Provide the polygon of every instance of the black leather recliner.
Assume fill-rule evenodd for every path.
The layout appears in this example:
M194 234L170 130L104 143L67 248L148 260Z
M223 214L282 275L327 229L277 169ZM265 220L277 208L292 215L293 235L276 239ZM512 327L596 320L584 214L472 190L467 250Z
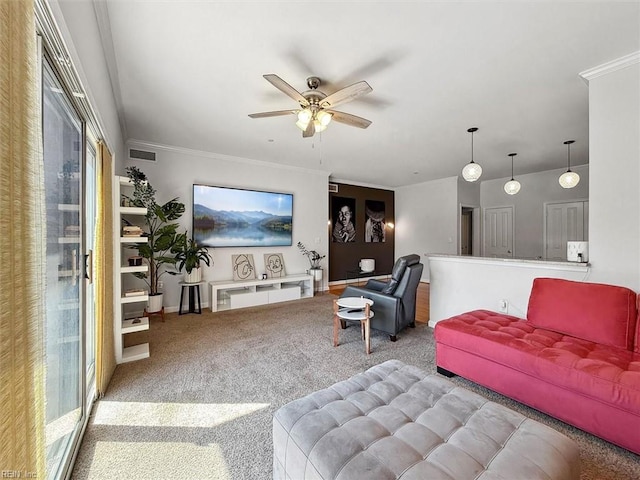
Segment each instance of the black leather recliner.
M416 253L399 258L394 265L390 281L382 281L375 279L370 279L364 287L348 286L339 297L364 297L374 301L371 309L375 312L370 324L371 328L390 334L391 341L396 341L398 332L407 327L415 327L416 299L417 289L424 267ZM343 322L341 327L345 328L347 324Z

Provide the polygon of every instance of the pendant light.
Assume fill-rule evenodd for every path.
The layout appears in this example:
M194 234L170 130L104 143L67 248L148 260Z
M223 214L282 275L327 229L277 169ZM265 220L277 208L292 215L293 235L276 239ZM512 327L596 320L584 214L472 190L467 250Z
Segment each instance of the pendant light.
M513 157L517 155L517 153L510 153L509 155L511 158L512 173L511 180L505 183L504 190L507 194L511 195L515 195L520 191L521 185L517 180L514 180L513 171Z
M482 173L482 167L478 164L474 162L473 157L473 133L479 129L476 127L472 127L467 130L471 135L471 161L464 167L462 171L462 175L465 180L469 182L473 182L477 181L480 177Z
M559 178L559 183L564 189L573 188L578 184L580 180L580 176L575 172L571 171L570 166L570 145L576 142L573 140L569 140L564 142L565 145L567 145L568 158L567 162L568 164L568 168L566 172L562 174Z

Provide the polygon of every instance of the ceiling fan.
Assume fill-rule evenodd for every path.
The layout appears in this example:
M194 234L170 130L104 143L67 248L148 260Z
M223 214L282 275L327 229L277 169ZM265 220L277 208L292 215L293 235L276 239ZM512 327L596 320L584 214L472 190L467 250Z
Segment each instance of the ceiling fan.
M338 105L351 101L360 96L368 93L373 90L366 81L360 81L328 95L317 89L321 83L320 79L314 76L307 78L307 85L310 90L300 93L295 89L275 74L265 74L264 78L281 91L296 101L300 104L300 109L274 111L249 114L250 118L260 118L294 114L299 118L296 124L303 132L302 137L311 137L317 132L323 131L332 120L348 125L360 128L367 128L372 122L366 119L350 114L333 110Z

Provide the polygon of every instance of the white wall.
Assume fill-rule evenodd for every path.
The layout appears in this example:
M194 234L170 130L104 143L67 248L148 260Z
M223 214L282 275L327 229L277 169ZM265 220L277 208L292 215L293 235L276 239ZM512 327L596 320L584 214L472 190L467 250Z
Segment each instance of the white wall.
M430 306L430 324L466 311L483 308L497 311L500 299L506 299L510 306L509 313L522 317L526 316L529 295L533 277L544 276L605 283L625 286L639 292L640 288L640 87L640 65L636 64L591 79L589 85L590 139L589 186L589 259L592 266L555 265L536 262L501 261L466 257L429 259L431 277ZM490 186L492 182L483 182L483 206L496 200L487 200L484 189ZM526 191L523 177L523 189L516 198ZM496 181L496 190L503 182ZM597 67L594 72L602 73Z
M397 188L395 192L396 222L395 238L396 244L395 258L412 253L420 254L425 267L423 271L422 280L429 282L428 264L426 254L431 253L444 253L453 254L457 253L458 223L458 176Z
M589 257L593 267L591 279L595 281L626 286L640 292L640 64L636 64L589 80L590 144L590 194Z
M457 189L458 191L458 201L462 206L477 207L481 206L481 182L467 182L461 175L458 179Z
M449 317L473 310L484 309L498 312L501 299L507 302L507 313L516 317L525 318L531 289L534 279L539 277L560 278L578 281L584 280L589 275L588 266L536 261L523 261L511 259L494 259L467 257L445 257L431 256L428 261L431 274L429 325L433 327L438 322Z
M257 275L264 273L264 253L283 253L286 273L303 273L310 267L307 258L301 254L296 245L299 240L309 248L324 254L328 252L327 220L328 216L328 174L324 172L278 166L263 162L183 149L146 145L134 145L134 147L157 152L157 162L127 161L124 166L134 165L144 172L157 191L157 202L163 203L175 197L185 204L186 211L179 221L182 231L192 232L192 187L194 183L293 193L293 243L291 247L213 248L209 250L214 262L212 267L204 266L203 280L232 280L231 255L237 253L253 253ZM178 284L182 276L163 275L164 306L170 311L178 311L180 288ZM208 289L201 292L203 302L208 305ZM323 276L325 289L328 275ZM126 175L124 169L117 174ZM324 260L322 266L326 269L327 264Z
M504 192L504 185L511 177L485 181L481 182L481 200L482 208L498 207L510 205L514 206L514 244L515 258L544 258L544 216L545 202L560 202L589 199L589 165L574 166L570 168L581 176L580 183L573 189L563 189L558 182L559 176L566 171L566 150L559 149L559 163L565 162L565 167L560 169L516 176L522 187L518 194L511 196Z

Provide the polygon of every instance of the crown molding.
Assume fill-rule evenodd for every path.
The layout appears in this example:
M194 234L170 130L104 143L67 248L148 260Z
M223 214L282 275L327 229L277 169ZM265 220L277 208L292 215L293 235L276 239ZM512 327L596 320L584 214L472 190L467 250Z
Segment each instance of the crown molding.
M126 143L126 148L137 147L150 150L161 150L179 154L207 158L234 163L241 163L304 173L322 176L328 179L330 173L326 171L312 169L259 160L216 153L157 143L139 140L129 138Z
M593 79L622 69L640 62L640 51L638 51L606 63L581 72L578 74L587 83Z

